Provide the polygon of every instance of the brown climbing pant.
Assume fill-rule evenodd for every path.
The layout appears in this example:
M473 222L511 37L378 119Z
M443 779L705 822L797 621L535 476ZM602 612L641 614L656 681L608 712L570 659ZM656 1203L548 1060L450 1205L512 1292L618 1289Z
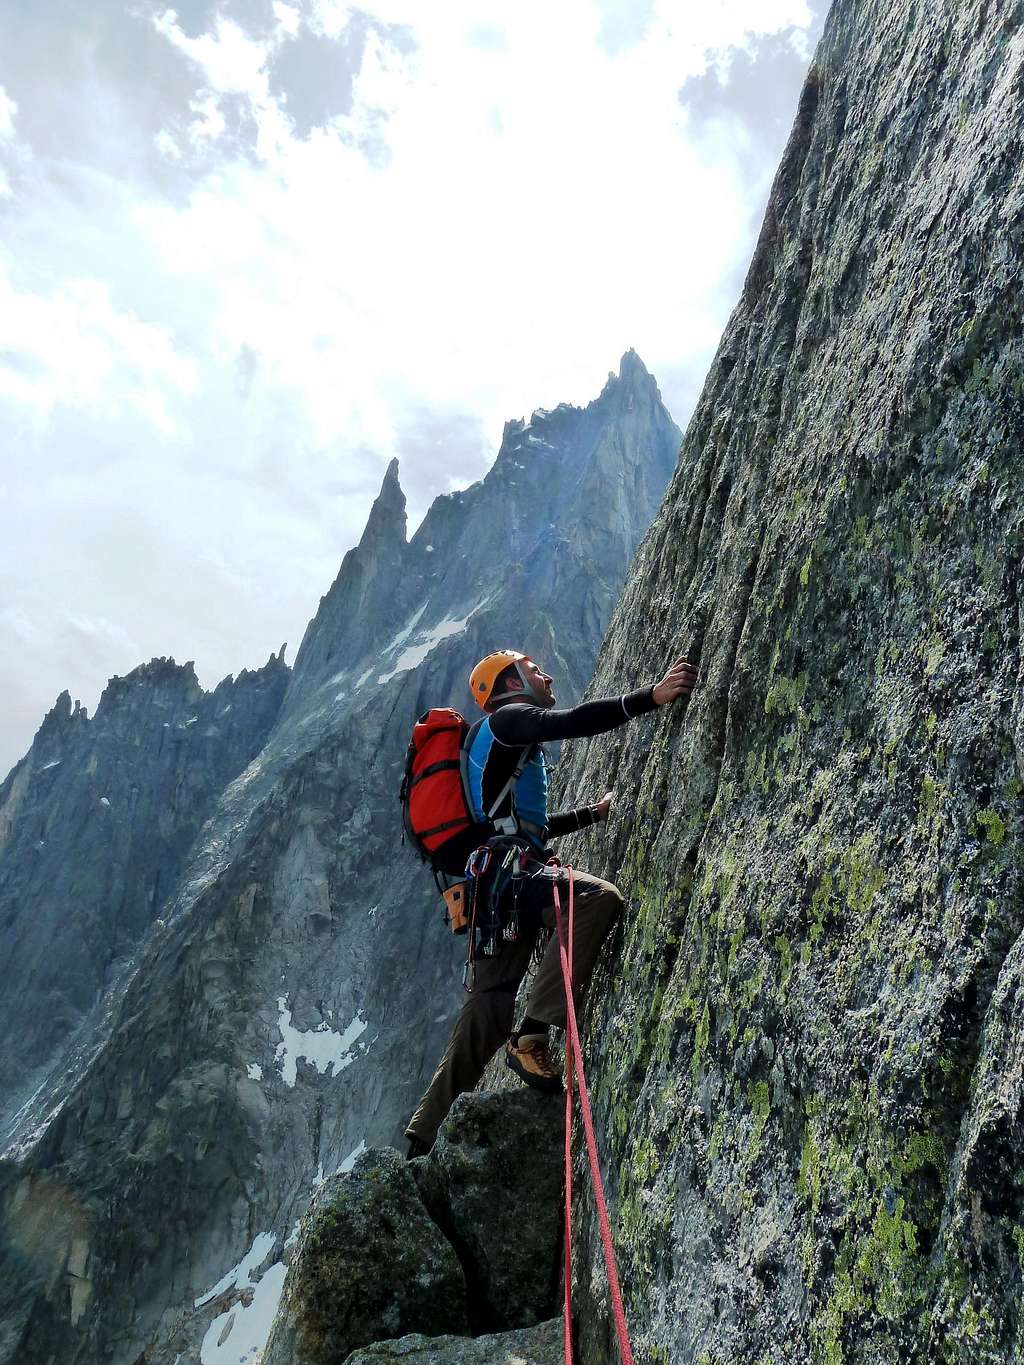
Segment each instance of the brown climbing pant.
M477 960L474 990L468 994L436 1071L406 1130L406 1136L432 1146L438 1129L459 1093L475 1088L491 1058L511 1033L517 991L529 965L539 928L502 947L501 956ZM574 872L575 894L573 974L574 999L579 1010L600 949L623 905L622 895L614 885L582 872ZM557 937L553 935L545 952L527 1001L526 1012L530 1017L565 1028L566 1008ZM544 900L538 907L544 927L555 928L551 879L538 877L534 892ZM567 874L563 871L559 880L563 917L567 906Z

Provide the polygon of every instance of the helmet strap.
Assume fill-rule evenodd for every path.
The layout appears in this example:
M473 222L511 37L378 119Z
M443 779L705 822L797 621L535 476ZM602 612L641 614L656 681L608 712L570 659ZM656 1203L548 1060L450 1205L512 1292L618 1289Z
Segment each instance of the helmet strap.
M488 705L498 702L509 700L520 700L530 702L539 706L544 706L544 699L534 691L531 681L525 674L519 661L515 661L511 666L514 668L523 685L522 691L508 691L491 696L488 700Z

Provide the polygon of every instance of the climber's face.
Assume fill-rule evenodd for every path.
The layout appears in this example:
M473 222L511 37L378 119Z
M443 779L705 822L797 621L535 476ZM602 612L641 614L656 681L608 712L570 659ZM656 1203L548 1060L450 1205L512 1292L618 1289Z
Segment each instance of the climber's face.
M555 697L552 690L552 677L543 672L533 660L525 660L521 662L520 667L538 705L549 709L555 705Z

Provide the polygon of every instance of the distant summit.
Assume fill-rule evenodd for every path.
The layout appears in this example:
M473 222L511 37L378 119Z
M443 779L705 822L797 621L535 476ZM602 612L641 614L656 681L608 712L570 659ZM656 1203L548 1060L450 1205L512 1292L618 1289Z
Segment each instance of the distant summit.
M397 461L388 466L362 535L319 604L289 673L281 658L205 694L188 666L157 660L110 684L95 720L78 719L62 697L45 762L38 747L0 790L0 960L9 970L0 1021L18 1044L0 1058L6 1139L0 1194L17 1200L18 1227L48 1227L44 1261L0 1246L9 1274L0 1288L0 1311L17 1365L78 1359L111 1362L196 1360L219 1341L235 1350L255 1315L268 1331L285 1272L285 1247L317 1183L370 1146L396 1142L460 1001L451 941L434 910L430 878L402 846L396 791L412 720L429 705L471 706L465 680L479 655L512 643L544 660L566 705L586 688L627 567L674 470L681 437L637 360L625 361L626 382L581 408L563 404L506 425L498 458L480 483L436 499L410 540Z

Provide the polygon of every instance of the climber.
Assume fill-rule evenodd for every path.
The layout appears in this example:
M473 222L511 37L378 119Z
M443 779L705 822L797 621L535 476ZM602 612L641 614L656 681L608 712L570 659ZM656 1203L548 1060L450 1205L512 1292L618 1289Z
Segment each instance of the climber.
M543 954L521 1023L509 1036L517 990L530 962L540 929L554 929L553 881L565 886L568 873L548 863L547 841L607 820L614 794L609 792L593 806L549 815L543 742L594 736L692 694L697 670L683 657L674 662L659 683L620 697L591 701L568 710L556 711L551 679L526 655L505 649L487 656L476 665L469 680L474 698L486 713L468 755L469 787L478 811L487 811L505 793L494 824L513 823L522 843L529 845L529 875L518 884L515 904L518 938L502 944L500 954L476 961L473 987L464 1004L436 1072L406 1130L410 1159L431 1149L439 1127L458 1094L475 1087L491 1057L506 1038L505 1064L527 1085L552 1094L563 1090L548 1049L548 1027L565 1027L566 1006L556 941L552 940ZM575 919L573 977L579 1006L603 942L622 907L622 897L615 885L575 870ZM526 747L530 755L518 778L511 782Z

